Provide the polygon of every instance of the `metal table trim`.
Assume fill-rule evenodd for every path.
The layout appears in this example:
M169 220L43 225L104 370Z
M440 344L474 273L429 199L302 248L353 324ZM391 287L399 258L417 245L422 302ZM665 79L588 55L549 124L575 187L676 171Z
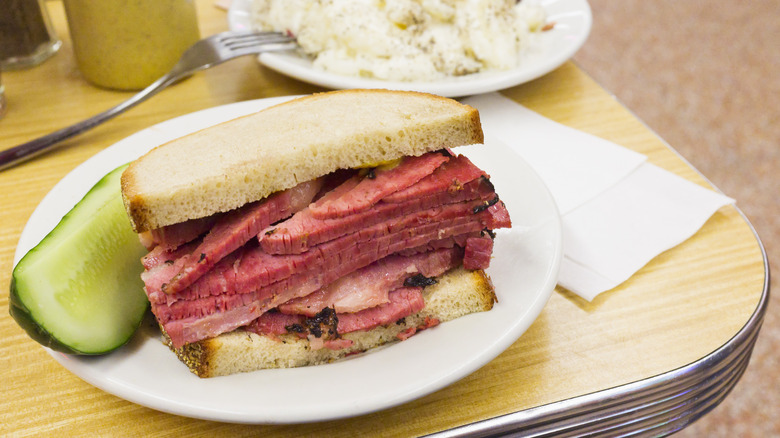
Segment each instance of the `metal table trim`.
M743 212L739 211L755 236L763 257L765 277L761 298L751 317L738 333L722 346L703 358L680 368L646 379L606 390L508 414L429 435L433 437L478 437L516 435L525 437L610 436L664 436L678 431L710 411L724 399L742 376L748 364L767 309L769 298L770 273L767 255L762 242Z

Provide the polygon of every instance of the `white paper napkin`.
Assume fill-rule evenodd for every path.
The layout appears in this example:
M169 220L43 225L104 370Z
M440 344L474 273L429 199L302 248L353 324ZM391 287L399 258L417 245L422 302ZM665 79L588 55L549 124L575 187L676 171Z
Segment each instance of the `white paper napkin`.
M473 106L481 112L486 145L502 142L522 156L536 171L551 191L562 215L564 255L558 281L560 285L590 301L599 294L621 284L658 254L677 245L692 236L714 212L725 205L733 203L732 199L688 181L647 162L645 156L605 140L551 121L496 93L467 98L463 102Z

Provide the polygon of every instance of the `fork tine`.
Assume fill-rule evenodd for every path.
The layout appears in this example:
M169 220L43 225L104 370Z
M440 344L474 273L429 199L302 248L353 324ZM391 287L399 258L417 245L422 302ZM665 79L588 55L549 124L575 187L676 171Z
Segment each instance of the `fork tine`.
M291 50L296 48L297 44L294 37L279 32L275 32L261 31L263 32L223 33L218 36L215 41L220 47L220 51L227 51L223 56L233 57L272 51L276 51Z
M247 33L230 35L226 35L220 39L220 43L225 47L232 50L248 48L260 45L269 44L289 43L295 41L293 37L277 32L256 32L254 33Z
M258 37L271 36L286 35L281 32L275 31L253 31L249 32L226 32L220 35L225 39L249 39Z
M291 39L287 37L276 37L274 38L268 38L253 40L251 41L233 42L225 46L231 50L237 50L246 49L268 45L275 44L292 43L296 40Z

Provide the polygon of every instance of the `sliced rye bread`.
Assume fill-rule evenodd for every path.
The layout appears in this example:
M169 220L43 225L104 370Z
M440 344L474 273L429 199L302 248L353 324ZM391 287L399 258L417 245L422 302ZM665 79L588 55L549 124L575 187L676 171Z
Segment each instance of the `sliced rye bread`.
M411 328L425 326L427 319L434 318L443 323L471 313L491 310L496 299L492 284L483 270L468 271L458 267L439 277L436 284L426 287L423 293L426 305L424 309L395 323L365 331L347 333L341 336L354 342L351 347L339 350L322 349L312 350L307 339L302 339L294 335L283 335L275 339L239 329L213 338L186 345L178 349L172 349L180 360L195 374L201 377L213 377L273 368L289 368L328 363L354 353L365 351L389 342L398 341L397 335Z
M159 146L132 163L122 176L122 195L134 229L141 232L230 210L339 169L362 167L440 149L482 143L483 137L477 110L450 99L423 93L380 90L346 90L311 95L291 101L193 133Z

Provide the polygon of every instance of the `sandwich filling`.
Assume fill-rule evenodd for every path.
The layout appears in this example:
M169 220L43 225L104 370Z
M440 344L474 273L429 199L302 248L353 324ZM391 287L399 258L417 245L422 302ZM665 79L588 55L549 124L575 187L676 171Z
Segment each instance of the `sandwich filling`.
M145 288L153 312L174 348L241 328L271 337L291 333L310 339L312 348L344 348L350 345L338 335L390 324L423 309L422 289L451 268L484 269L490 264L495 229L511 227L510 215L496 194L487 174L465 157L443 150L416 157L404 157L397 165L363 169L342 170L277 193L232 211L169 226L142 234L142 240L150 251L143 259Z

